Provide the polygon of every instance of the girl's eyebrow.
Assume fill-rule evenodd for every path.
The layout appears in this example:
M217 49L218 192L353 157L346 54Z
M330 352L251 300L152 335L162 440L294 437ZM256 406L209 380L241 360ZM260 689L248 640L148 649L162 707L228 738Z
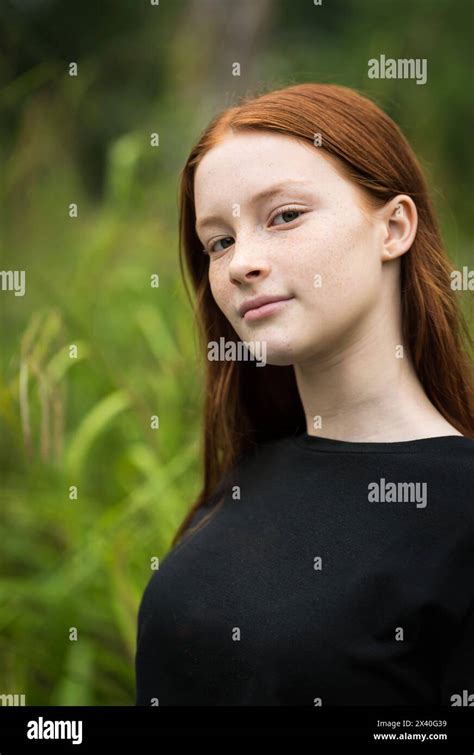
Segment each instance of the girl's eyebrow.
M271 198L288 189L307 188L313 185L308 181L294 180L290 179L273 185L255 194L249 201L250 204L265 199ZM196 223L195 229L197 233L205 227L215 222L218 222L222 219L217 215L212 215L204 218Z

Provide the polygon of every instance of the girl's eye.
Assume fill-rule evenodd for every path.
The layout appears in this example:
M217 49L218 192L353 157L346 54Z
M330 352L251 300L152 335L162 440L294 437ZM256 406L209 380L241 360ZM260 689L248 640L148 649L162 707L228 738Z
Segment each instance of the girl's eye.
M276 223L276 225L286 224L291 222L296 219L300 215L301 215L303 211L295 209L288 209L279 213L272 218L273 222L276 218L280 217L284 218L283 223Z
M298 218L305 211L289 208L273 216L271 225L275 219L281 217L283 218L283 222L275 223L278 225L288 224ZM203 250L206 254L210 255L216 252L224 251L232 245L233 241L233 237L224 237L213 242L209 248ZM220 243L224 245L222 249L214 248Z
M219 252L224 250L229 247L224 245L224 249L215 249L216 244L220 243L224 243L228 241L232 242L228 245L230 246L233 241L232 237L224 237L220 239L219 239L212 243L212 244L209 249L210 250L203 250L208 254L210 254L214 252Z

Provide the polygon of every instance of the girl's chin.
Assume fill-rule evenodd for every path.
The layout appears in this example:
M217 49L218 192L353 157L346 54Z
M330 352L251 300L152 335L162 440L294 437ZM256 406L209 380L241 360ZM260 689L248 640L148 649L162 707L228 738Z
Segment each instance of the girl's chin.
M265 358L267 364L275 366L290 366L294 364L295 360L295 355L293 349L285 348L278 349L272 348L267 342L266 347L266 353Z
M244 334L242 331L238 334L240 341L252 344L251 349L259 355L266 363L277 366L288 366L294 364L297 351L296 347L296 341L287 330L284 334L281 328L269 327L264 327L262 323L262 327L248 328Z
M292 366L294 363L294 357L287 356L286 358L282 356L283 357L277 358L278 357L272 358L267 358L266 363L273 366L281 366L279 367Z

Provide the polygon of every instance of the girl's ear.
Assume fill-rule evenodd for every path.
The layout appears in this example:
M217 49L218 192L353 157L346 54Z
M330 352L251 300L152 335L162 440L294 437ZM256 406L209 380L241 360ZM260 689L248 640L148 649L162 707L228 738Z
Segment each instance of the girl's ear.
M382 260L387 261L399 257L410 249L413 243L416 233L418 221L418 216L416 206L412 199L407 195L397 195L384 206L382 210L382 220L384 224L384 236L382 251Z

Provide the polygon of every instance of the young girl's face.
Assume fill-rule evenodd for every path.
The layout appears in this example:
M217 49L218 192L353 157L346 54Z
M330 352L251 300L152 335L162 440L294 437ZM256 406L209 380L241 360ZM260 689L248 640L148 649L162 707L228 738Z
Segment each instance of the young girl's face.
M205 154L196 171L195 186L196 229L204 248L209 251L209 281L214 299L242 341L265 341L267 363L288 365L339 353L368 329L383 296L381 254L386 227L377 214L364 208L359 190L339 172L334 161L318 148L291 137L270 132L231 134ZM259 313L254 309L243 316L239 308L250 299L258 296L274 296L287 299Z

